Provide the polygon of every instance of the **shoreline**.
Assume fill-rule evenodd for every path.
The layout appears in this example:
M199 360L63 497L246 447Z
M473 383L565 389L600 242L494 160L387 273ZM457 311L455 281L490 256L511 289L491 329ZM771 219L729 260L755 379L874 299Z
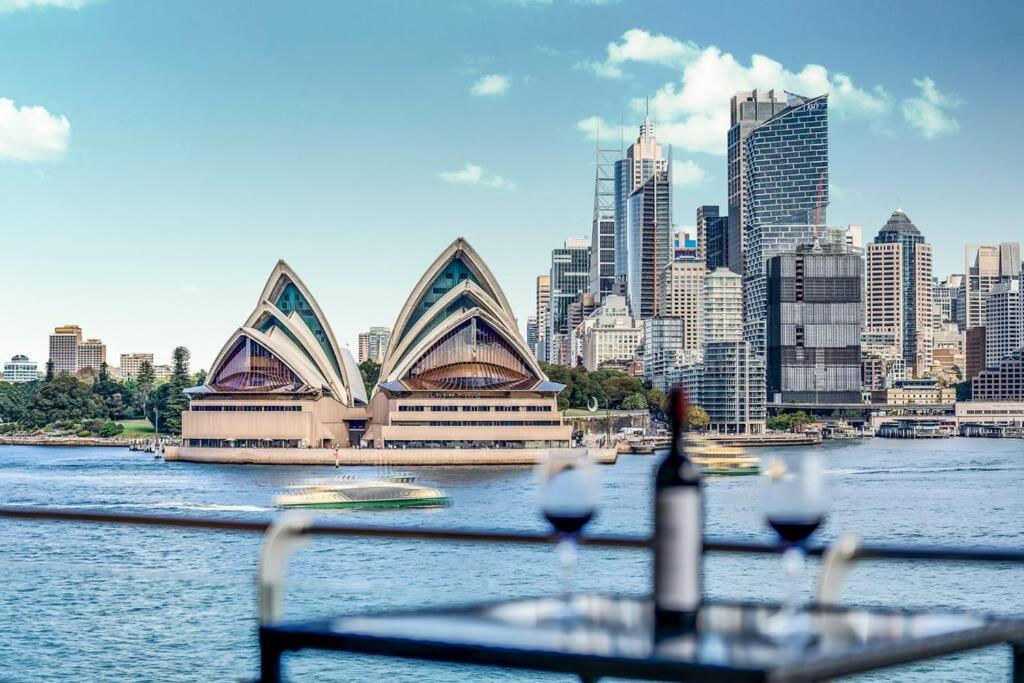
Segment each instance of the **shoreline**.
M550 450L544 449L338 449L336 461L334 449L288 449L272 448L219 449L167 446L164 455L164 460L211 464L262 465L311 465L370 466L383 464L409 466L534 465L545 460ZM618 455L613 448L587 448L583 449L550 449L570 451L587 450L599 464L615 464Z
M20 437L0 436L0 446L7 445L76 447L121 447L128 448L136 440L101 437L84 437L70 436L66 437L56 436L42 436Z

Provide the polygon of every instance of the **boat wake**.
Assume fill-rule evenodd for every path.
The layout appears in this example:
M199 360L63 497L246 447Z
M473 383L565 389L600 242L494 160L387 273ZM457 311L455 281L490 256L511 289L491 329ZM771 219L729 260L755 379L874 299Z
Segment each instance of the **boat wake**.
M195 503L176 501L149 503L99 503L85 502L72 504L41 503L33 501L14 501L0 503L0 505L23 507L33 507L65 509L124 509L147 510L187 510L215 512L270 512L275 508L250 505L234 505Z
M867 469L845 468L826 470L826 475L839 476L873 474L893 474L916 473L920 474L966 472L987 472L1014 471L1020 469L1016 467L994 466L961 466L957 467L904 467Z

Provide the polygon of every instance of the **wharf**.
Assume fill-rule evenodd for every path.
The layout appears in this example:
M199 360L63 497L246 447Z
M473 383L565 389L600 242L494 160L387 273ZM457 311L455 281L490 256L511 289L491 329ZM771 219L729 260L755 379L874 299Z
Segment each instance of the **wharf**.
M334 449L244 448L207 448L168 446L165 451L165 461L228 464L313 465L373 466L382 464L408 466L445 466L534 465L544 460L551 451L588 451L595 461L602 464L615 464L618 452L613 448L558 449L356 449L338 449L336 458Z

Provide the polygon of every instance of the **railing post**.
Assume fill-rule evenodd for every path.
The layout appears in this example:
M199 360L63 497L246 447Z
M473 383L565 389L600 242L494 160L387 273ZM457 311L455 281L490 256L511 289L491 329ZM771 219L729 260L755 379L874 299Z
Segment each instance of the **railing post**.
M304 533L310 526L313 520L307 515L295 512L281 514L269 527L265 533L259 561L258 576L259 608L259 621L261 626L271 625L280 619L283 612L283 581L288 560L293 552L309 542L309 537Z
M855 534L844 534L831 544L825 552L822 561L816 595L816 599L819 604L826 605L836 604L844 581L853 566L859 546L859 537Z
M1024 641L1011 641L1009 644L1011 648L1012 666L1012 679L1013 683L1024 683Z

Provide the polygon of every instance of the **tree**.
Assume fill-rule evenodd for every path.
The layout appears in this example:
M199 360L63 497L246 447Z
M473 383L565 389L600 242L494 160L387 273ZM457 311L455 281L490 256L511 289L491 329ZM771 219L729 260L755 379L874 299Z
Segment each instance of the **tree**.
M956 401L967 401L971 400L972 394L972 383L970 379L953 384L956 392Z
M372 393L378 382L381 366L370 358L359 364L359 368L362 380L368 394Z
M31 398L20 422L32 427L40 427L60 421L76 422L96 418L106 418L107 408L99 397L91 391L89 386L74 377L62 374L51 381L43 383Z
M186 347L180 346L175 348L172 354L172 375L169 381L150 391L145 410L146 417L157 427L161 433L181 434L182 412L188 409L188 398L183 391L193 385L189 369L190 353ZM159 411L159 426L156 417L157 411Z
M54 365L52 360L48 360L46 363L46 368L45 381L48 382L53 380L54 376Z
M700 430L706 429L710 424L710 417L704 408L697 404L689 404L687 411L687 416L690 428Z
M766 424L768 429L778 431L788 431L799 425L803 425L812 423L816 420L804 411L781 413L767 419Z
M30 401L40 384L37 380L32 382L15 383L0 382L0 423L11 423L18 422L23 419Z
M648 408L648 403L647 399L643 393L637 392L625 397L621 403L621 408L625 410L640 410Z
M609 407L614 408L621 408L624 400L632 394L643 394L644 389L642 383L639 379L627 375L621 374L622 375L611 376L600 383L607 398ZM646 397L644 400L644 407L646 407Z
M140 366L136 379L136 387L132 403L132 406L136 414L142 415L146 415L146 406L155 381L155 373L151 364L147 361L143 361Z
M172 381L176 381L182 386L186 386L190 379L189 365L190 359L190 352L185 346L177 346L172 353Z
M208 372L204 369L200 369L195 375L193 379L193 386L201 386L205 384L208 377Z
M665 393L658 389L650 389L646 395L648 404L653 411L657 411L664 415L666 414L668 406L668 398Z
M100 436L109 438L121 434L124 430L124 426L115 422L109 420L104 422L99 431Z

